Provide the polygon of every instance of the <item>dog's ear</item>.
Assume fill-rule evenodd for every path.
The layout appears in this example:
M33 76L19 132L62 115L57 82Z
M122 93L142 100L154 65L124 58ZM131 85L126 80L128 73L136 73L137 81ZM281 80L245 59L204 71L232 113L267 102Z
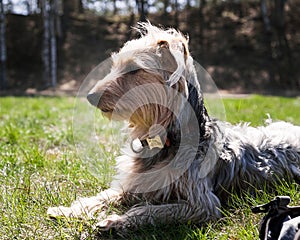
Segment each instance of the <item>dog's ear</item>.
M170 83L173 88L177 88L179 92L186 92L187 90L186 82L176 73L178 70L179 65L185 64L188 56L187 46L181 41L179 41L168 43L170 42L163 40L161 40L157 42L157 54L159 55L160 63L164 77L164 79ZM176 81L170 81L171 76L175 76ZM180 56L178 56L178 53L183 54L183 58Z
M171 43L171 49L176 50L182 53L184 58L185 63L187 59L189 54L188 49L187 40L184 42L180 40L178 40Z
M187 97L187 86L185 80L181 77L182 71L178 75L178 70L183 69L183 65L185 65L188 57L188 53L187 46L181 40L169 42L165 40L161 40L157 42L157 48L156 52L159 57L160 65L163 71L164 78L173 88L177 88L179 92L184 92Z
M181 40L169 42L164 40L161 40L157 42L157 54L159 54L164 62L164 65L169 66L173 66L177 67L177 64L175 59L173 55L170 50L177 51L181 52L184 58L184 61L186 61L189 55L188 49L187 42L182 42Z
M157 43L157 48L156 53L159 55L160 63L162 70L172 73L177 69L177 63L172 53L171 54L169 43L166 41L162 40Z

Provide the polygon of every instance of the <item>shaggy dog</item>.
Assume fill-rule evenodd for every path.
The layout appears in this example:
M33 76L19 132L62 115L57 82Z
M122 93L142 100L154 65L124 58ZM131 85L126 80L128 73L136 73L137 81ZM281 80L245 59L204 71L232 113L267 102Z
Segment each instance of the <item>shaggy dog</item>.
M118 172L113 181L110 188L93 197L79 199L69 207L54 207L47 209L50 216L80 217L85 216L99 218L98 226L104 230L134 228L148 224L186 223L185 222L201 223L219 218L222 204L226 203L232 191L239 193L258 189L263 186L272 187L283 179L300 181L300 127L284 122L270 123L266 126L255 128L246 124L234 126L210 118L205 107L193 60L189 52L187 39L179 32L173 29L164 30L144 22L137 27L141 35L139 39L128 41L119 52L112 55L112 65L110 73L96 84L87 97L90 103L101 110L104 115L113 120L126 120L132 142L123 155L117 158L117 166ZM112 205L117 206L124 205L130 209L123 214L115 214L103 217L106 209Z

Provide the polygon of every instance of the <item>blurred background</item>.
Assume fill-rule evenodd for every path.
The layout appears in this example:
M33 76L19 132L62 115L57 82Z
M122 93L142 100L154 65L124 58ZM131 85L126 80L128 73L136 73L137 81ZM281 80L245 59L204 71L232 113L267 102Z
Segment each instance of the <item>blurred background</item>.
M48 90L75 93L84 79L91 70L113 52L118 50L127 40L138 37L132 27L139 21L144 21L148 19L154 24L178 29L189 36L191 53L196 61L202 65L211 75L218 88L226 91L239 93L300 94L300 0L295 0L0 0L0 53L1 57L0 76L0 94L33 94Z

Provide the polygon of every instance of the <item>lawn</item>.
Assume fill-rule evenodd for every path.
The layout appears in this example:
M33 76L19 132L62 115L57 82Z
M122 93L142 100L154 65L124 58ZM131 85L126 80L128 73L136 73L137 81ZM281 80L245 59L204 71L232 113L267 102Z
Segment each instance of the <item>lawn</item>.
M109 122L101 117L100 113L90 108L84 99L76 99L68 97L36 97L32 98L20 97L2 97L0 101L0 206L0 239L80 239L80 235L93 232L93 221L60 219L55 221L48 218L46 214L48 206L68 205L80 196L90 196L108 187L114 170L114 158L118 153L124 137L120 132L121 125ZM247 196L243 199L234 197L228 209L224 213L224 218L215 223L208 224L204 227L197 227L190 224L171 227L146 228L130 235L130 239L257 239L258 233L258 223L262 216L252 214L250 210L251 205L260 204L273 198L276 195L269 195L262 191L258 191L256 196ZM300 125L300 98L292 98L252 96L244 99L223 99L226 120L233 123L250 122L254 125L264 124L268 113L273 120L284 120ZM291 196L294 204L300 204L300 193L298 185L282 183L278 188L278 194ZM114 239L109 234L102 239Z

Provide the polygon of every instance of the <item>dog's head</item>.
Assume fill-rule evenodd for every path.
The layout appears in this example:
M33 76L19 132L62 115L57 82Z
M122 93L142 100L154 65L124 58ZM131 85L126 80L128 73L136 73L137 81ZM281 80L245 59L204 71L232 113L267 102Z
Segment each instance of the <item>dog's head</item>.
M150 23L140 23L137 29L141 33L141 37L127 42L119 52L112 55L112 65L110 73L97 83L89 93L87 97L90 103L100 109L104 115L111 119L128 121L134 138L145 139L151 135L156 136L162 129L166 130L171 123L181 115L189 98L198 103L201 98L200 88L197 83L193 60L190 56L188 48L188 40L179 32L173 29L164 30L151 25ZM189 111L185 111L185 118Z

